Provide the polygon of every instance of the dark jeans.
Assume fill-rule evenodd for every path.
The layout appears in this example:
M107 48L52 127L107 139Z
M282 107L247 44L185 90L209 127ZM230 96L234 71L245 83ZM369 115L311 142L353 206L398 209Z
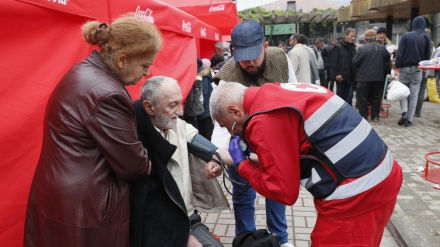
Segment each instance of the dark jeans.
M232 198L235 220L235 232L236 236L240 235L246 232L254 231L256 230L255 219L255 207L256 191L251 187L244 192L244 189L238 185L233 184L233 193L236 194ZM266 204L266 222L268 229L271 233L276 235L280 243L287 243L288 241L286 210L286 205L276 202L266 198L265 200ZM248 182L239 175L237 169L231 166L228 166L229 175L236 181L246 184Z
M382 93L384 85L384 81L374 81L372 82L358 82L356 94L357 105L358 109L360 115L366 119L368 118L368 101L371 100L371 119L380 117L380 108L382 97Z
M353 92L352 89L352 82L344 81L340 82L337 82L336 94L340 97L350 105L352 105Z

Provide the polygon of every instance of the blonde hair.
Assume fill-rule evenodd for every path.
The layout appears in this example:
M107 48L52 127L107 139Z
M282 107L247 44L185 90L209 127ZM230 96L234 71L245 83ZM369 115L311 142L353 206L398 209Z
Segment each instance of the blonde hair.
M154 56L161 49L162 43L161 35L157 27L152 24L135 17L133 13L129 13L120 17L108 26L106 23L101 23L95 20L86 22L82 27L82 34L86 42L92 45L97 45L101 47L100 53L106 63L111 66L113 65L113 60L117 55L122 53L130 57L149 56Z

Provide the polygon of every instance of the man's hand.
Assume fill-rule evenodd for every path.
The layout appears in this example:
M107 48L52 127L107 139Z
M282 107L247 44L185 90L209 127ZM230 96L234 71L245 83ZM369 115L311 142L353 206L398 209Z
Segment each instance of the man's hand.
M150 175L151 175L152 165L151 161L149 159L149 166L147 170L147 174Z
M203 247L203 245L192 235L190 235L188 240L187 247Z
M234 165L238 166L243 160L247 160L246 159L245 153L242 150L240 146L240 137L238 136L236 136L231 139L228 150L231 156L234 163Z
M209 161L205 166L205 169L204 174L205 178L210 179L212 179L220 175L221 175L222 171L220 164L217 163L213 161Z
M395 80L398 80L399 74L399 69L394 69L394 76Z
M343 79L342 75L337 75L335 79L337 82L342 82L343 80Z

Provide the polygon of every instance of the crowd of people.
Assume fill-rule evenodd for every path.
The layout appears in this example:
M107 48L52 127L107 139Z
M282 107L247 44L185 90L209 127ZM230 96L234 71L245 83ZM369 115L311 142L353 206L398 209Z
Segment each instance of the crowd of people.
M276 235L281 247L294 247L289 241L285 206L296 203L301 185L312 194L318 215L316 224L311 234L312 246L379 246L386 225L394 209L402 181L402 171L385 144L368 121L379 122L385 80L391 69L391 54L386 46L392 44L383 28L367 30L355 45L356 30L347 28L341 37L330 38L328 44L317 38L313 47L309 47L304 34L292 34L289 40L290 50L285 42L269 47L259 22L251 20L240 22L232 31L229 49L219 41L211 58L194 57L197 68L191 90L185 101L177 80L163 75L153 76L143 83L139 99L133 102L125 87L139 82L139 78L147 76L162 45L160 31L152 24L141 21L132 15L124 15L110 24L89 21L83 25L82 32L85 42L100 47L68 71L51 94L46 111L42 151L33 180L26 213L24 247L50 246L132 246L136 247L159 246L216 247L223 246L220 239L202 222L199 211L217 212L231 208L216 178L225 171L233 182L232 199L236 236L256 231L254 206L257 192L266 198L266 222L269 232ZM421 116L418 101L422 72L417 66L419 62L430 58L432 51L431 38L425 31L426 23L422 16L412 22L413 31L403 34L396 56L394 76L410 89L411 94L400 101L402 115L397 125L410 127L414 116ZM354 94L357 103L352 107Z

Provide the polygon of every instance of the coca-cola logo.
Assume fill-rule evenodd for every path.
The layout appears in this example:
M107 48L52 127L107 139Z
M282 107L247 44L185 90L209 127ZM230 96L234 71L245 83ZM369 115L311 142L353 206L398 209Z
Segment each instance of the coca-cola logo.
M209 8L209 12L217 12L224 11L225 9L225 5L223 4L221 4L216 6L212 5Z
M215 33L214 37L215 35L215 40L219 40L219 35L220 34L216 33Z
M151 23L154 23L154 17L152 16L153 12L154 11L148 8L144 10L141 10L140 6L137 6L135 13L135 16L138 18Z
M182 22L182 29L184 32L191 33L191 23L189 21L187 22L186 23L184 19Z
M50 2L57 3L63 5L67 5L67 4L69 0L47 0Z
M200 30L200 34L202 37L206 37L206 28L203 28L203 26Z

